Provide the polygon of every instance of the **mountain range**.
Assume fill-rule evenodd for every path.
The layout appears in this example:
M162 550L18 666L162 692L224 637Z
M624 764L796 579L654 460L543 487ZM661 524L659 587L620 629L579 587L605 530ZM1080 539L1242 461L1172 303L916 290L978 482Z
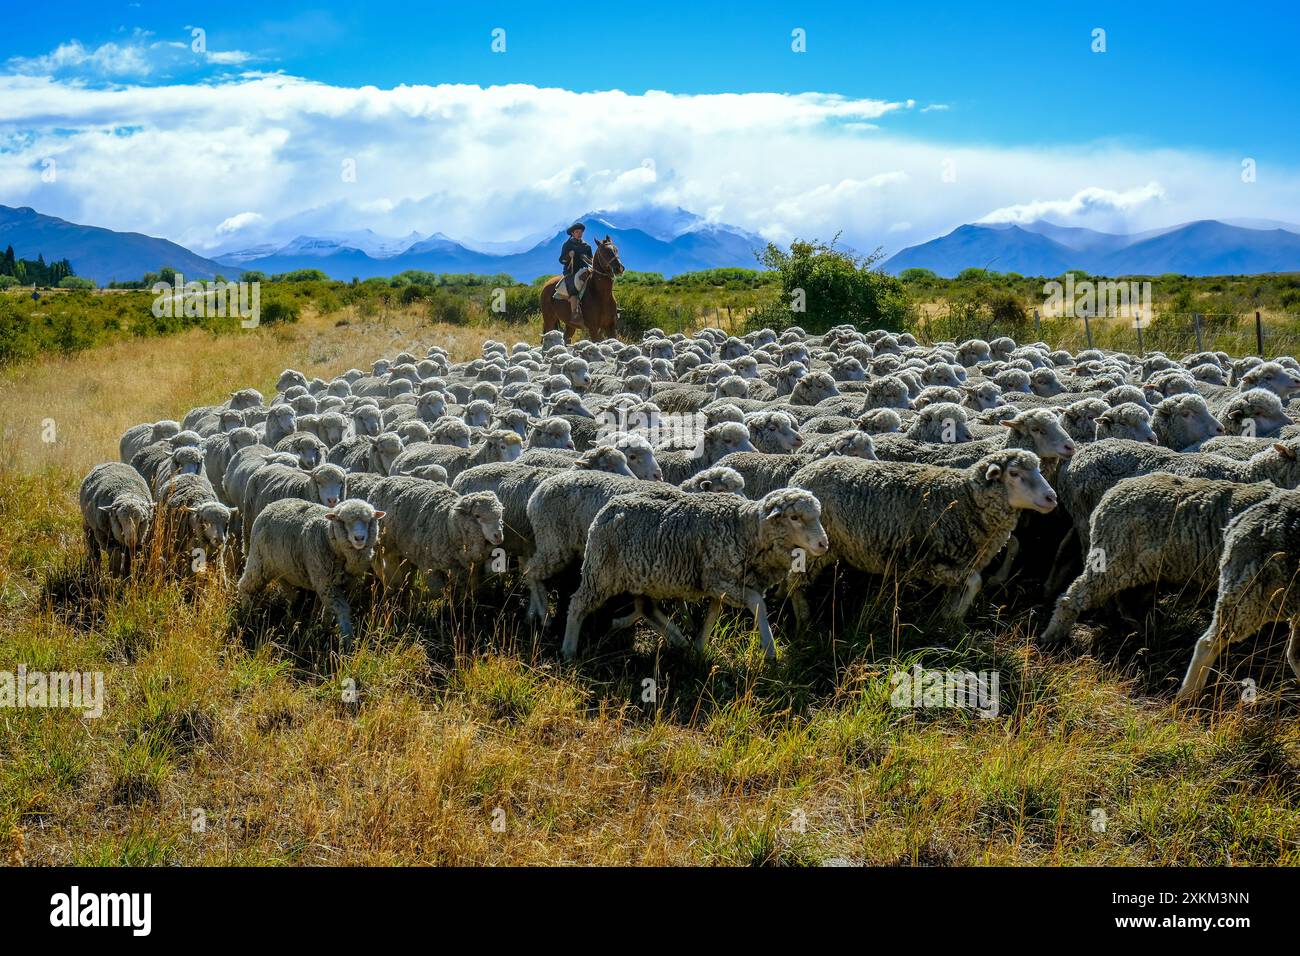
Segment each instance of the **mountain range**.
M895 275L909 268L924 268L949 278L970 267L1035 276L1055 276L1073 268L1097 275L1160 275L1170 273L1194 276L1248 274L1300 271L1300 225L1256 220L1200 220L1162 229L1132 234L1117 234L1041 221L1021 224L981 223L962 225L943 237L904 249L885 261L882 268Z
M70 259L76 273L100 283L136 280L167 265L191 279L234 278L251 269L270 275L309 267L341 280L393 275L409 269L440 273L505 274L524 282L559 271L558 253L565 239L564 222L520 240L503 242L458 241L438 232L389 237L367 229L315 233L228 250L207 258L166 239L72 223L31 209L0 205L0 249L11 244L20 258ZM1055 276L1073 268L1100 275L1218 275L1300 271L1300 224L1258 220L1202 220L1145 232L1120 234L1047 223L968 223L939 238L903 249L884 261L883 268L894 275L908 268L926 268L948 278L972 267L1037 276ZM755 253L765 245L763 238L737 227L711 221L678 207L647 206L622 210L597 210L579 218L588 224L588 241L611 235L627 268L671 276L685 272L724 267L756 268Z

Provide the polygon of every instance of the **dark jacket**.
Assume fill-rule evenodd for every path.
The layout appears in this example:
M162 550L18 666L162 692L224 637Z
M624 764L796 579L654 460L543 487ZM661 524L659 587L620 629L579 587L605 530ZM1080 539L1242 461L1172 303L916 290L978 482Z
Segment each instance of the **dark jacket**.
M586 241L571 236L563 245L560 256L560 261L563 266L564 274L568 275L580 268L591 263L593 254L592 248ZM573 255L572 264L569 258Z

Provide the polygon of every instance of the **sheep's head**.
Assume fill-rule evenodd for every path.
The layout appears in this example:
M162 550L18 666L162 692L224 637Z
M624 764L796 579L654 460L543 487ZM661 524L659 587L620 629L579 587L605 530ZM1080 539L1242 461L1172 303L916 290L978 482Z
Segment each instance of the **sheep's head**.
M634 476L641 480L658 481L663 480L663 473L655 458L652 446L643 435L629 433L617 433L607 440L616 448L623 453Z
M402 438L395 432L385 432L371 440L378 458L379 470L384 475L391 474L392 465L403 449Z
M1042 474L1038 457L1030 452L1009 449L986 456L972 466L976 481L987 487L998 486L1005 495L1007 503L1013 508L1031 510L1046 514L1055 509L1058 497Z
M911 405L910 393L905 382L893 375L887 375L871 382L868 387L868 405L873 408L909 409Z
M273 428L283 435L293 432L296 426L297 414L292 406L283 403L272 406L268 413L267 428Z
M431 441L440 444L445 444L466 449L470 447L471 432L468 426L462 421L455 419L446 419L437 423L431 430Z
M742 475L733 468L722 466L714 466L700 472L683 482L680 486L682 490L692 493L702 493L707 492L743 495L745 483Z
M353 422L355 433L359 436L377 437L382 430L382 415L377 407L370 405L363 405L356 408L353 413Z
M1150 423L1150 414L1141 406L1132 402L1125 402L1113 407L1095 418L1097 440L1108 438L1121 438L1158 445L1159 440Z
M516 460L522 452L522 440L518 434L512 431L498 430L489 433L484 440L486 447L486 461L507 463Z
M1060 382L1054 369L1041 367L1029 373L1030 386L1033 393L1041 397L1050 397L1060 394L1066 390Z
M240 449L259 443L259 436L254 429L247 427L240 427L229 432L227 440L231 455Z
M624 453L611 445L598 445L586 451L577 459L572 467L577 470L600 471L632 478L637 477L629 467L627 458Z
M299 467L308 470L315 468L323 460L325 450L323 442L314 435L303 432L298 432L286 438L282 444L285 449L297 457Z
M208 502L196 507L186 509L191 525L191 529L195 536L201 538L212 552L219 552L228 541L231 526L238 513L238 508L228 507L218 502Z
M1027 441L1031 443L1037 458L1045 460L1072 458L1076 450L1076 445L1074 441L1062 426L1055 413L1047 409L1034 409L1022 413L1001 423L1006 427L1012 430L1022 442Z
M522 439L528 436L529 416L520 409L509 409L498 416L497 426L501 428L516 432Z
M1283 410L1280 398L1274 392L1260 388L1255 388L1244 392L1229 403L1220 415L1227 434L1261 437L1272 435L1291 422Z
M439 391L428 391L421 394L417 400L416 405L418 417L429 423L433 423L446 414L447 403L445 394Z
M927 366L922 372L921 379L926 386L938 386L954 388L961 386L961 380L953 367L945 363L938 363Z
M503 509L500 501L494 493L485 491L462 495L452 509L453 518L466 529L473 529L467 536L471 538L476 534L482 536L491 546L498 546L504 541L503 520Z
M483 428L489 425L491 418L493 406L485 400L472 400L465 408L462 416L466 425L472 428Z
M318 436L326 443L331 446L338 444L344 439L348 425L347 419L341 414L337 412L328 412L318 417L317 428Z
M993 379L994 383L998 385L1003 392L1015 391L1032 394L1031 380L1028 373L1021 369L1015 368L1008 368L996 374Z
M357 552L362 552L374 548L378 541L378 524L385 516L387 512L375 510L369 503L359 499L347 499L326 512L324 517L330 521L332 535L341 543Z
M562 449L574 450L575 444L572 438L570 423L564 419L556 417L539 420L533 427L529 440L529 448Z
M107 515L113 540L129 550L134 550L143 539L153 516L153 503L141 496L132 494L125 494L117 497L110 505L100 506L100 510Z
M787 453L795 451L803 445L804 441L798 431L797 424L793 417L783 412L758 412L745 417L752 442L770 453Z
M821 521L821 507L819 501L809 491L787 488L771 492L759 503L765 534L774 536L788 554L799 548L813 556L824 555L829 549L829 540Z
M1073 403L1065 408L1061 415L1061 423L1067 432L1076 442L1093 440L1097 433L1097 418L1111 409L1102 399L1085 399Z
M321 464L309 472L313 485L316 501L328 507L333 507L345 497L346 473L340 466L332 464Z
M1164 399L1157 405L1153 417L1153 427L1164 446L1180 450L1225 432L1224 428L1210 411L1204 399L1198 395L1179 395Z
M964 405L976 411L982 411L1002 405L1002 389L994 382L986 381L975 384L969 384L962 387Z
M429 441L430 431L427 424L417 419L413 419L402 422L398 425L396 432L401 439L404 447L413 443Z
M553 394L550 411L551 416L578 416L590 418L594 418L593 414L582 402L581 397L572 391L564 390Z
M878 460L870 435L861 431L843 433L838 435L819 446L818 457L825 457L833 455L861 458L867 460Z
M290 369L285 369L276 380L276 388L277 392L283 393L288 389L296 385L305 388L308 382L304 374L298 371Z
M1262 388L1272 392L1280 398L1285 399L1300 389L1300 374L1275 362L1265 362L1255 366L1241 376L1240 382L1243 389Z
M882 408L869 411L856 418L856 424L859 429L869 435L897 432L901 429L902 420L898 412L891 408Z
M834 380L828 373L820 371L810 372L798 380L790 394L790 403L796 405L815 405L828 398L834 397L840 394Z
M173 475L199 474L203 468L204 456L201 450L193 446L182 446L173 450L171 457Z
M973 437L969 427L965 409L954 403L941 402L924 407L918 414L906 433L912 439L922 441L950 443L961 443L971 441Z
M707 428L703 434L701 452L709 466L728 454L741 451L751 452L756 451L750 440L748 428L742 423L727 422Z

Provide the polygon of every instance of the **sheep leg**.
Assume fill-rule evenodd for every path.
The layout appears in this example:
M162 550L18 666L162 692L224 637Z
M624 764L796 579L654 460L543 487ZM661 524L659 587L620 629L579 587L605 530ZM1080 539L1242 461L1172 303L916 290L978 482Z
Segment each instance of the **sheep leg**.
M633 626L648 615L647 607L648 599L639 595L634 598L633 608L629 613L615 619L611 623L610 627L611 631L623 630Z
M1212 622L1207 630L1198 640L1184 680L1175 698L1182 701L1192 701L1202 692L1212 666L1225 649L1232 643L1259 630L1267 621L1267 615L1249 607L1248 587L1226 591L1221 587Z
M650 622L666 639L670 645L677 647L684 647L690 643L685 635L662 609L652 599L646 598L647 612L647 617Z
M349 603L344 590L340 587L335 586L330 588L322 595L322 599L328 604L336 617L340 633L346 641L350 641L354 635L354 631Z
M1286 652L1286 659L1294 674L1300 678L1300 617L1291 618L1289 637Z
M777 655L775 642L768 618L766 604L762 593L752 589L745 589L740 596L740 604L750 610L758 627L765 656L769 661L775 660Z
M1058 600L1052 618L1040 637L1042 643L1049 644L1058 642L1067 637L1080 616L1131 586L1133 582L1128 576L1095 572L1088 566L1072 583L1066 591Z
M1079 540L1077 530L1072 526L1058 547L1045 587L1046 593L1051 594L1059 592L1071 576Z
M89 527L85 527L84 533L88 556L89 563L92 574L98 575L102 564L102 556L97 538L93 531Z
M978 571L973 571L966 577L959 596L954 600L950 599L943 612L945 616L960 619L964 617L981 587L982 577Z
M723 604L721 598L712 598L706 610L705 617L695 641L695 648L700 653L704 653L707 648L714 628L722 610Z
M561 652L564 660L572 660L576 655L583 620L592 611L597 609L607 601L608 595L600 594L591 583L591 579L584 574L582 582L570 600L566 624L565 636L562 645Z
M1008 540L1004 550L1004 559L999 569L986 583L990 586L998 586L1004 583L1009 576L1014 562L1020 549L1020 544L1016 536L1012 535Z

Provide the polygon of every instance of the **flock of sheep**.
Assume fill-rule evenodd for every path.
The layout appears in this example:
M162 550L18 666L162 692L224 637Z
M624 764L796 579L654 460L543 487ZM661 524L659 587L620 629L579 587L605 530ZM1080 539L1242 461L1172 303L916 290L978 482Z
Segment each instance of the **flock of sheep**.
M1005 338L921 345L911 336L844 326L816 336L797 328L734 337L711 327L691 336L650 331L638 345L611 340L566 345L560 332L545 334L541 346L486 341L474 362L455 363L436 345L422 357L405 352L327 381L286 369L269 401L254 388L239 389L222 405L193 408L180 420L137 425L121 436L120 461L97 465L81 484L81 505L91 562L125 574L147 541L184 572L210 563L239 568L238 595L245 604L272 582L313 593L352 637L349 590L372 575L384 592L420 584L432 594L474 594L485 572L518 574L529 590L529 618L549 624L553 587L580 564L581 582L568 598L563 655L574 657L586 618L619 595L631 600L616 629L642 619L675 645L689 640L667 611L668 602L707 602L694 642L702 650L725 604L751 612L769 658L777 653L765 601L774 589L791 601L800 627L809 622L811 584L832 563L945 589L939 612L961 618L988 584L1028 564L1023 547L1050 556L1049 596L1060 596L1042 641L1062 641L1079 616L1129 589L1155 583L1218 586L1212 622L1195 648L1179 695L1195 697L1223 648L1277 619L1291 622L1287 661L1300 676L1300 589L1293 588L1300 538L1300 413L1287 402L1300 388L1300 363L1203 352L1183 357L1062 351Z

